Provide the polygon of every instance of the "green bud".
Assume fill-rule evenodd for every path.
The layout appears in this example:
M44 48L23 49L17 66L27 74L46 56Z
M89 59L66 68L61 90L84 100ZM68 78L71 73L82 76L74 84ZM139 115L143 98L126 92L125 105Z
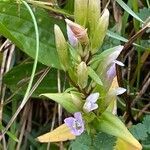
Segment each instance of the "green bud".
M75 0L74 10L74 14L75 22L85 27L87 23L87 13L88 7L87 9L88 5L88 0Z
M89 0L88 9L88 23L90 30L90 36L93 36L94 34L94 32L97 26L99 18L100 18L100 0Z
M61 30L58 25L54 25L55 40L57 52L58 52L59 60L63 69L63 70L67 70L69 66L68 64L69 60L68 53L67 43Z
M81 94L76 92L69 92L71 93L72 101L75 105L76 106L80 109L82 109L83 103L82 104Z
M108 9L105 9L102 15L99 20L96 28L92 39L91 38L91 42L92 50L91 49L92 54L96 53L101 46L103 42L104 38L106 34L109 22L109 13Z
M85 88L87 84L88 80L88 70L85 62L82 61L78 66L77 69L78 83L81 88Z

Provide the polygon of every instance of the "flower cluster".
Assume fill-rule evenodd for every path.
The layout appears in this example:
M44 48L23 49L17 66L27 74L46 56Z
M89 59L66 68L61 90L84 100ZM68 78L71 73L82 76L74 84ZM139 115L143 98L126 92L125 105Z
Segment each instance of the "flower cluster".
M116 80L116 65L124 66L123 62L117 61L117 58L121 52L124 46L119 45L109 49L102 51L101 47L103 43L107 30L109 22L109 11L106 7L101 14L100 9L100 0L75 0L74 22L68 19L65 19L68 38L68 42L65 38L61 30L58 25L54 26L55 39L56 47L58 55L61 68L63 70L66 72L67 78L71 86L62 93L49 93L41 94L57 102L70 113L74 114L74 117L69 117L64 120L64 126L63 126L53 131L54 134L59 134L58 130L59 132L63 127L64 131L64 136L66 136L66 131L68 136L65 138L71 139L82 134L85 130L91 128L96 131L91 133L96 133L97 131L109 133L135 145L139 144L128 131L124 125L114 114L116 114L116 96L124 93L126 89L119 87Z

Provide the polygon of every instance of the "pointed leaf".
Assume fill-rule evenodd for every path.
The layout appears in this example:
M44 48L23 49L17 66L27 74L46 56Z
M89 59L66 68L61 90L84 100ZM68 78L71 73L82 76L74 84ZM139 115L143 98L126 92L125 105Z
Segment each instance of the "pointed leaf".
M71 94L67 93L46 93L44 94L40 94L43 96L48 97L48 98L53 100L61 105L63 106L61 107L64 107L68 112L72 113L80 111L80 109L76 104L76 102L72 101L75 99L73 99Z
M69 128L64 124L60 126L54 130L38 137L37 138L38 141L43 143L54 142L58 142L63 141L72 140L76 138L75 135L74 135L71 133Z
M139 16L134 13L131 9L131 8L126 5L122 0L116 0L117 3L126 11L132 16L139 21L143 23L143 22L139 17Z
M118 118L109 112L105 111L104 114L103 112L99 119L99 124L98 126L99 130L111 135L113 135L120 138L125 141L137 148L139 150L143 149L142 148L142 147L139 142L135 139L125 126Z
M101 80L94 70L90 67L88 67L88 74L97 84L102 85L103 85L102 81Z

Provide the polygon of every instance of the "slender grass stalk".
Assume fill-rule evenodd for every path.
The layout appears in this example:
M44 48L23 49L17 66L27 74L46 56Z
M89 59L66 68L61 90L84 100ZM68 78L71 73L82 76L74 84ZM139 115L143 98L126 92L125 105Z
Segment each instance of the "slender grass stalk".
M150 8L150 1L148 0L146 0L148 8Z
M139 48L137 48L138 57L137 70L137 74L136 87L138 91L140 80L140 74L141 66L140 68L141 64L141 53ZM132 0L132 4L133 10L135 13L138 13L138 1L136 0ZM138 32L138 31L140 27L140 26L139 22L135 19L133 19L134 27L135 31ZM137 44L140 44L140 40L138 37L137 42Z
M35 58L32 71L30 80L25 94L21 104L20 105L15 113L12 117L4 130L3 129L2 135L4 135L10 127L18 115L19 113L22 109L28 100L28 96L30 92L32 85L34 77L36 70L38 60L39 50L39 34L37 22L33 12L29 5L28 6L27 2L23 1L22 2L28 10L32 18L34 25L35 30L36 42L36 51Z
M65 11L60 9L61 8L54 8L50 6L46 5L43 3L41 3L37 1L36 2L32 0L27 0L27 2L36 6L49 10L53 12L61 14L69 17L73 18L73 15L72 15Z

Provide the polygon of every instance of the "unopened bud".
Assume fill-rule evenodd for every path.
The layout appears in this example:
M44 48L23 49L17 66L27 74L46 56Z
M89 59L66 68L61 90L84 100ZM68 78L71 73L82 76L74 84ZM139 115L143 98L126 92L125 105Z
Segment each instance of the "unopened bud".
M88 4L88 0L75 0L74 9L74 18L76 23L80 24L80 25L85 27L87 23L87 18Z
M90 30L90 37L94 37L92 36L96 33L94 32L97 26L99 18L100 18L100 0L89 0L88 7L88 23Z
M86 45L87 43L88 45L89 40L87 32L87 29L86 29L78 24L71 21L67 19L65 19L65 20L67 24L67 31L68 37L70 44L74 44L72 45L73 47L75 42L75 46L77 44L77 40L82 44Z
M77 69L78 83L81 88L85 88L87 84L88 80L88 70L85 62L82 62L78 65Z
M69 61L68 52L67 43L65 39L63 34L58 25L55 25L54 28L55 38L56 46L60 62L63 69L66 70L68 69L68 59Z
M93 54L96 53L101 46L103 42L104 38L106 34L109 22L109 13L108 9L105 9L102 15L99 20L96 28L92 39L91 40L92 49L91 51Z

